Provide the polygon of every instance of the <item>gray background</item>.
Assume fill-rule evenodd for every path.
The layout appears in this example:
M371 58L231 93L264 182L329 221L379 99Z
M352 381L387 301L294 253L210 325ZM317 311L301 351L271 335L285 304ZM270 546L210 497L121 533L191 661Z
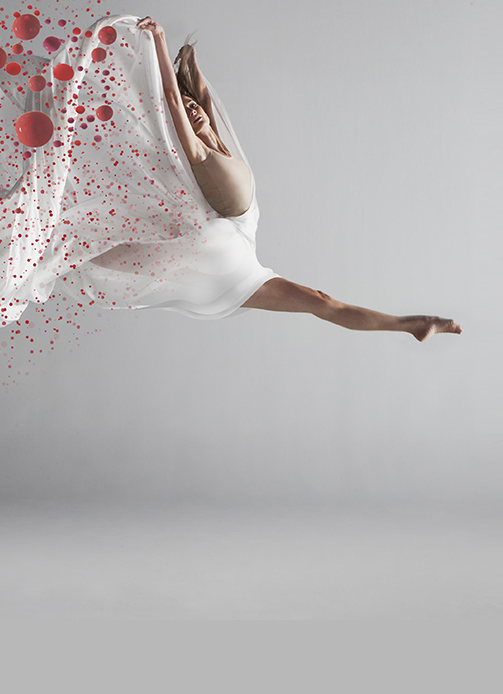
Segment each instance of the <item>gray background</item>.
M77 348L70 329L63 331L55 352L41 355L26 377L21 353L13 366L22 373L2 394L2 456L0 494L4 509L41 504L48 515L94 507L186 509L177 518L181 529L197 517L206 528L208 508L288 509L293 538L304 522L294 509L323 507L337 514L364 514L371 526L383 508L411 509L454 508L452 527L464 538L469 508L501 525L503 423L501 350L502 336L500 277L503 188L502 5L495 0L405 0L217 1L191 0L173 5L153 0L144 9L165 27L172 59L188 33L195 30L200 67L221 96L255 174L261 217L257 239L259 260L286 278L324 291L345 302L399 315L423 313L455 318L464 328L462 336L440 335L422 345L406 334L348 331L306 315L255 311L220 321L195 321L173 313L117 311L86 316ZM175 613L182 618L319 618L402 609L377 598L373 608L361 607L352 611L328 609L326 600L301 610L256 608L237 598L234 612L226 601L205 612L211 600ZM490 593L503 567L497 562L477 574L484 597L474 610L503 609L501 594ZM467 602L448 603L449 581L439 582L438 613L464 613ZM399 542L400 513L383 529L382 542ZM92 11L125 12L135 12L132 4L108 1ZM306 545L330 525L322 515L306 538ZM361 567L362 575L373 576L376 563L371 550ZM266 530L265 516L254 510L248 526ZM500 556L500 533L492 530L491 557ZM127 598L113 615L136 615ZM7 591L3 608L16 615L17 604ZM429 612L426 604L411 602L404 611ZM313 585L329 570L313 568ZM104 599L95 615L110 615ZM312 594L305 581L296 596ZM232 570L217 570L232 584ZM446 567L456 565L437 549ZM231 512L228 527L239 527ZM213 516L216 537L223 531ZM225 566L214 555L212 567Z

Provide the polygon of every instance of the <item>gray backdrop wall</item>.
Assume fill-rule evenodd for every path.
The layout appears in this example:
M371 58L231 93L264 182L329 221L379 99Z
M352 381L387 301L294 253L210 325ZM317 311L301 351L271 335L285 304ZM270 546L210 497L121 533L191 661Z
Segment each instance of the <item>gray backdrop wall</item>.
M153 0L143 9L165 26L172 59L188 33L197 30L199 63L225 104L255 173L261 218L257 239L259 261L289 279L322 290L344 301L395 314L431 313L456 319L464 328L463 336L440 335L422 345L406 334L350 332L310 316L254 311L217 322L199 322L166 312L120 312L86 317L78 345L63 334L54 352L45 351L24 376L25 356L15 355L17 382L2 391L1 499L144 499L233 501L290 499L296 502L500 498L503 491L503 447L501 277L503 198L503 50L501 42L503 7L497 0L303 0L294 4L286 0L189 0L178 4ZM137 4L109 1L92 7L95 14L136 12ZM52 1L44 5L63 17L59 4ZM7 359L1 360L2 381L7 373Z

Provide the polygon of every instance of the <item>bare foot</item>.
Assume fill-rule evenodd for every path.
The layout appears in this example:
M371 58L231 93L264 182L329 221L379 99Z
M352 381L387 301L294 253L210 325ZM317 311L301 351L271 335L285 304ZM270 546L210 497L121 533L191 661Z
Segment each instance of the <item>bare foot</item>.
M430 316L410 316L405 319L409 324L405 330L411 333L418 341L422 342L437 333L452 333L461 334L462 328L453 320Z

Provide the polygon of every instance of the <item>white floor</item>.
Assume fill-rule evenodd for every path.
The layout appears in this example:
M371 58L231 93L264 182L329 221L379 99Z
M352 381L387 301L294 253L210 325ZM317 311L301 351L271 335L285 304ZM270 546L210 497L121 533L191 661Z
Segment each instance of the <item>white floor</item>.
M432 508L382 507L339 508L253 507L224 509L202 505L127 508L92 505L63 508L2 504L0 512L0 619L43 619L252 620L322 620L378 618L502 617L503 611L503 513L497 508Z

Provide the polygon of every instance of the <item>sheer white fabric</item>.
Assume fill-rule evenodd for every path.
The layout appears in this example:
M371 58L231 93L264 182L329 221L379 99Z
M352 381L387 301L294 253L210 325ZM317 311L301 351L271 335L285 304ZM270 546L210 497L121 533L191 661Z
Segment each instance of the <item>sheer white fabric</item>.
M256 257L255 237L259 215L252 173L253 199L249 211L238 217L222 218L208 205L201 192L178 139L164 96L154 42L151 34L135 27L139 17L123 15L101 19L90 28L93 36L65 45L51 61L23 56L23 71L17 78L7 75L0 91L0 115L4 133L14 133L13 123L25 111L42 111L52 118L55 130L48 144L33 150L30 158L22 161L22 148L14 143L15 136L5 137L0 162L3 186L0 190L0 294L2 326L18 319L29 302L44 303L55 290L106 308L157 308L177 311L197 319L223 318L247 310L238 308L266 281L279 275L261 266ZM226 112L213 87L207 82L214 106L219 134L232 154L249 165ZM49 84L40 94L29 91L28 78L44 69ZM103 26L114 26L118 38L112 46L101 45L97 34ZM54 78L53 69L62 62L74 68L74 77L66 83ZM104 123L95 116L97 107L110 104L114 116ZM92 50L100 46L108 51L104 62L93 62Z

